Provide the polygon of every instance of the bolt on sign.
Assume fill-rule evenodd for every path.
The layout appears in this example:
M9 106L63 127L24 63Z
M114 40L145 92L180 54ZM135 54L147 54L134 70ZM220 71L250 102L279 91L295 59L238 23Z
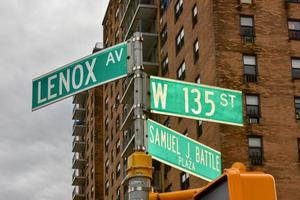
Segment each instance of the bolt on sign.
M186 82L152 76L150 78L150 106L151 112L156 113L181 117L189 118L198 120L209 121L240 126L243 126L242 99L242 92L240 91L233 90Z
M126 76L128 75L127 53L127 43L125 42L99 52L78 60L39 77L33 80L32 89L32 110L36 110L40 108L86 90Z
M148 137L147 148L148 153L155 159L161 162L201 178L208 181L212 181L221 175L221 153L207 146L202 144L179 133L153 121L148 119L146 122L147 126Z

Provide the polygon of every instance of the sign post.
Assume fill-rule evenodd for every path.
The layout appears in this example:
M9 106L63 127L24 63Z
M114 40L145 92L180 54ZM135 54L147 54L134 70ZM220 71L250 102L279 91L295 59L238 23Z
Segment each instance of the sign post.
M238 91L198 84L151 76L150 79L150 95L151 93L150 106L151 112L156 113L189 118L199 120L209 121L239 126L243 126L242 101L242 92Z
M33 80L32 89L32 109L33 111L45 106L94 87L101 85L114 80L127 76L128 72L127 55L127 42L122 43L112 47L73 62L46 74Z
M155 122L149 119L147 120L148 144L147 149L149 154L155 159L161 162L183 171L184 171L208 181L212 181L221 175L221 153L207 146L202 144L179 133Z

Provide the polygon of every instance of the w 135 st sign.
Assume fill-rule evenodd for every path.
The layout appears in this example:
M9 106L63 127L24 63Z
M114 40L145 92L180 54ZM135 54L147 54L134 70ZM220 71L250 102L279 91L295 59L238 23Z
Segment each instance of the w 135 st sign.
M150 90L151 96L150 105L151 112L195 119L200 120L217 122L227 124L243 126L242 99L242 93L239 91L197 84L174 80L151 76L150 79Z
M39 77L33 80L32 90L32 110L36 110L47 105L63 99L83 91L123 77L128 74L127 55L127 43L122 43L112 47L78 60L55 70L45 75Z

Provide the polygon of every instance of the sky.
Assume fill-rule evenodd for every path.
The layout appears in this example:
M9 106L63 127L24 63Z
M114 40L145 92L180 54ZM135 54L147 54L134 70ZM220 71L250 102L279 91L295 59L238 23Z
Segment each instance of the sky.
M71 179L72 175L71 162L73 154L71 150L72 142L72 110L73 106L69 98L31 113L32 79L71 62L90 54L96 42L102 42L102 21L109 0L0 0L0 49L1 53L0 60L0 168L0 198L7 200L66 200L72 198L72 192Z

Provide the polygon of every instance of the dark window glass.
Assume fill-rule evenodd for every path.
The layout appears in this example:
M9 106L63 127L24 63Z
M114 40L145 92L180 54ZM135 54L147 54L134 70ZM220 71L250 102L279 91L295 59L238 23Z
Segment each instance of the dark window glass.
M177 1L175 5L175 23L177 21L183 10L183 0L177 0Z
M160 0L160 15L164 15L163 14L167 9L170 3L170 0Z
M119 162L116 167L116 173L117 177L119 177L121 173L121 169L120 162Z
M185 62L182 62L182 63L179 67L177 71L177 79L180 80L184 80L185 78Z
M193 28L195 26L198 20L198 12L197 5L195 4L192 9L192 20Z
M289 38L293 40L300 40L300 21L289 20L288 23L289 34Z
M183 172L180 174L180 178L181 188L183 190L188 189L190 185L189 178L189 174L187 173Z
M168 118L164 121L163 125L170 128L170 117L166 117Z
M254 55L243 55L244 72L244 77L246 82L257 82L257 72L256 67L257 69L256 62L256 56Z
M184 31L183 27L182 27L179 32L176 38L176 54L178 54L180 50L181 50L184 45Z
M199 43L198 38L194 43L193 47L194 59L194 63L196 63L198 61L199 57Z
M251 123L255 124L259 123L260 113L259 100L259 96L257 95L246 95L246 110L249 121L249 123Z
M286 2L291 3L300 3L300 0L286 0Z
M171 169L171 167L167 165L164 165L164 177L167 178L168 173Z
M300 162L300 138L297 139L298 155L298 159Z
M168 55L166 56L165 57L162 62L162 75L164 76L168 71L168 61L169 63L168 59Z
M296 119L298 119L299 121L300 117L300 97L295 97L295 111Z
M165 188L164 192L172 192L172 184L170 184Z
M167 25L168 24L165 24L160 34L161 44L162 47L166 42L168 38Z
M198 120L200 121L196 121L197 134L197 138L198 137L202 136L203 132L203 128L202 121Z
M241 36L244 42L254 43L255 37L254 25L254 21L253 17L249 16L241 16L240 19L240 30Z
M300 58L293 58L291 59L292 69L292 75L293 79L300 79Z
M257 136L249 136L248 140L249 156L250 161L252 165L262 165L263 155L262 142L262 138Z

